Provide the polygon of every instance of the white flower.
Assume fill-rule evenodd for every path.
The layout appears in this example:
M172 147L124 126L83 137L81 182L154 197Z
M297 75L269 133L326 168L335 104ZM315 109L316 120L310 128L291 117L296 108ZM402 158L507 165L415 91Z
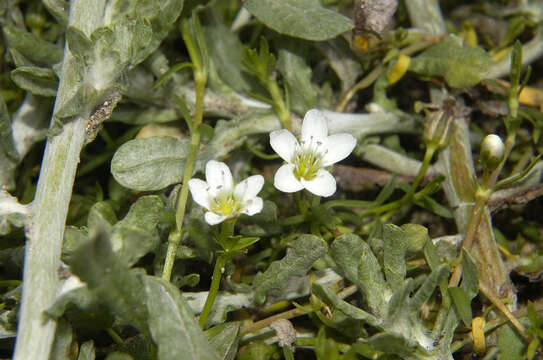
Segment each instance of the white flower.
M301 143L296 139L294 135L285 129L270 132L270 143L275 152L288 163L280 167L274 176L274 186L281 191L290 193L305 189L316 195L327 197L333 195L336 190L336 180L325 168L346 158L353 150L356 145L356 139L350 134L344 133L327 136L328 132L326 119L321 111L313 109L307 112L303 121L301 133Z
M196 178L189 180L188 185L194 201L201 206L208 210L205 214L205 219L208 224L213 225L220 223L224 220L238 216L240 214L246 214L251 216L261 211L263 207L263 199L257 196L264 184L264 178L260 175L251 176L234 186L232 175L230 170L226 164L213 160L207 162L205 172L207 182Z

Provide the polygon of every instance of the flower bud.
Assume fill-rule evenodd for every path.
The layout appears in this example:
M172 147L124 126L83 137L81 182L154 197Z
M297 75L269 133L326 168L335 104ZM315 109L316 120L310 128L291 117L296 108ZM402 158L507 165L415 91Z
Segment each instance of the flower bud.
M490 134L485 137L482 142L481 145L480 157L479 160L483 166L490 170L496 169L503 159L505 151L505 147L503 141L499 136L494 134Z
M453 118L454 118L452 113L442 109L438 109L440 110L428 112L424 132L424 140L427 146L433 146L437 149L444 147L447 143L449 139L450 130Z

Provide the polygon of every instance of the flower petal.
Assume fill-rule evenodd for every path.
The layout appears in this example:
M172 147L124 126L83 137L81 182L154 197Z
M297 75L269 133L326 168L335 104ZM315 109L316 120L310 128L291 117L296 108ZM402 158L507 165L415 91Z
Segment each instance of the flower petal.
M302 178L301 181L303 185L307 190L316 195L324 197L328 197L332 195L336 192L336 182L334 177L326 170L320 169L317 174L315 178L309 181Z
M219 192L226 190L233 191L233 180L231 172L227 165L224 163L213 160L209 160L206 165L206 179L208 184L211 188L210 191L211 195L215 195Z
M210 198L208 190L209 186L205 181L198 179L194 178L189 180L188 183L189 189L191 193L193 200L199 205L209 210L210 208Z
M270 134L270 144L274 151L284 160L290 163L291 162L296 150L299 146L298 141L292 133L285 129L273 131Z
M289 193L298 191L303 189L304 187L300 181L294 176L294 165L290 164L285 164L279 168L275 174L274 179L274 186L280 191Z
M356 145L356 139L351 134L343 133L331 135L327 139L326 146L326 150L324 155L322 159L324 167L329 166L346 158L354 149Z
M326 141L328 130L327 121L323 113L319 110L315 109L311 109L305 114L302 126L301 134L302 144L303 146L307 146L311 143L315 144L317 141L322 143Z
M246 206L241 212L250 216L254 215L262 211L263 206L263 202L262 198L258 197L254 197L254 198L249 199L246 204Z
M209 211L205 213L204 217L206 222L210 225L215 225L220 223L229 217L224 215L219 215L214 213L210 211Z
M241 200L245 202L256 197L256 196L261 190L264 184L264 180L263 176L259 175L255 175L249 177L236 185L235 187L234 194L236 198Z

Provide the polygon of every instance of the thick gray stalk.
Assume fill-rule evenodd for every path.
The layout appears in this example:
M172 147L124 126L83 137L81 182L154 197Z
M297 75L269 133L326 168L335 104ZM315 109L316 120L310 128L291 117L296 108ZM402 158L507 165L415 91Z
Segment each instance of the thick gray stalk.
M15 360L32 360L48 359L55 333L56 323L52 320L44 321L43 313L54 301L59 283L57 271L60 265L60 259L66 216L71 197L73 184L81 150L85 140L86 117L79 117L64 126L61 133L49 139L46 146L35 198L32 204L33 217L27 228L27 237L23 281L23 291L17 341L14 356ZM71 2L69 23L88 33L101 24L105 0L75 0ZM60 84L55 105L55 112L69 98L76 84L72 83L72 77L64 75L73 73L74 59L69 51L65 51Z

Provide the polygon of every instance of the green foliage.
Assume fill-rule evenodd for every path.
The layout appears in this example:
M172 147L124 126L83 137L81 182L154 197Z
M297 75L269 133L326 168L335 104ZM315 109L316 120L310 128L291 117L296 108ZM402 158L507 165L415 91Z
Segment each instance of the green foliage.
M20 87L36 95L49 97L53 97L57 94L58 80L52 69L29 66L20 66L11 73L12 80Z
M322 7L318 1L312 0L248 0L243 6L263 23L279 33L308 40L319 41L327 40L335 37L344 32L351 30L354 26L351 20L335 12Z
M313 235L304 234L296 238L284 258L280 260L273 262L264 273L258 273L253 282L253 286L255 293L255 300L257 304L263 304L267 295L273 295L273 292L277 292L285 288L291 278L304 276L308 272L315 261L325 255L328 249L327 244L320 238Z
M481 48L474 48L464 47L459 39L450 35L446 40L442 41L428 49L418 56L412 59L409 66L409 70L421 75L428 76L440 76L444 78L448 85L454 88L467 88L475 85L485 78L486 74L492 63L491 57Z

